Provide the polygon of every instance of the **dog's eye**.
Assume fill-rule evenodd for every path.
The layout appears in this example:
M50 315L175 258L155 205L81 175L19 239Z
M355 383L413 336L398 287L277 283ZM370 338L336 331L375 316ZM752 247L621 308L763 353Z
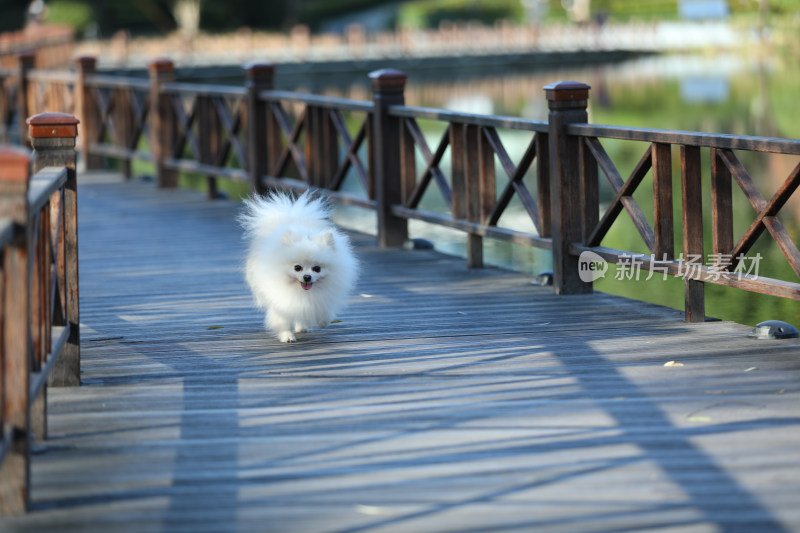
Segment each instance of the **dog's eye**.
M304 268L300 265L295 265L294 268L295 271L298 272L302 271L303 269Z
M321 271L321 267L319 266L314 266L313 268L312 266L312 271L316 273L322 272Z

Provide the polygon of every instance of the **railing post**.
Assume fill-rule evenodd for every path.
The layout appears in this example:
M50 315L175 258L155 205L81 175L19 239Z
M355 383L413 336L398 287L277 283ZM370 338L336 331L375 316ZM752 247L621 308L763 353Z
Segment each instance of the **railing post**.
M268 103L259 98L259 92L273 89L274 65L262 63L249 63L244 67L245 73L245 85L247 92L247 111L246 124L248 167L252 190L255 194L263 194L266 190L261 181L261 177L269 172L270 166L278 156L280 149L280 136Z
M74 95L76 112L81 124L82 133L78 138L82 170L102 168L103 162L102 157L95 155L90 155L90 144L97 139L97 133L100 127L100 116L92 96L92 90L87 85L87 78L96 73L96 58L85 56L75 59L76 71L76 77Z
M479 159L479 147L480 132L477 126L453 122L450 125L450 140L452 179L452 203L451 210L453 218L466 220L475 223L482 223L481 196L482 175ZM467 233L466 255L468 268L480 268L484 267L483 248L483 240L481 236Z
M64 269L56 269L65 272L61 285L64 289L63 296L65 300L66 316L63 323L71 330L65 347L48 378L48 384L54 386L78 386L80 382L80 356L78 258L77 212L76 154L75 147L79 120L73 116L63 113L42 113L29 118L30 135L34 150L34 173L48 166L66 167L67 171L67 181L64 188L64 206L59 206L58 196L51 198L52 224L57 227L57 214L63 210L63 221L61 238L63 254L58 260L63 261Z
M166 159L171 158L175 132L174 113L172 109L169 95L163 92L163 85L174 81L174 64L168 59L161 59L153 60L148 66L150 81L150 141L155 165L157 185L162 188L173 188L178 186L177 171L166 168L165 163Z
M549 238L553 235L551 228L552 224L550 182L549 144L548 135L545 133L536 133L534 141L536 150L537 178L538 202L539 208L540 236L544 238ZM582 171L585 175L589 173L586 167L586 158L581 159L584 164Z
M28 151L22 148L0 147L0 213L14 222L16 229L14 241L2 254L3 265L2 338L3 347L2 368L2 402L4 426L10 428L12 437L11 448L0 465L0 514L22 514L27 510L30 477L29 454L30 412L29 406L30 386L30 367L28 356L30 349L30 284L28 278L31 266L31 257L29 253L30 231L28 223L28 192L30 172L30 156Z
M464 127L464 152L463 156L464 172L464 180L466 188L465 207L467 221L477 223L484 223L487 215L491 213L486 206L492 206L496 201L495 181L493 171L488 177L484 172L489 164L495 164L492 156L489 162L481 159L488 153L482 151L482 131L479 126L468 125ZM467 234L467 263L469 268L484 268L483 237L472 234Z
M4 72L0 72L0 143L9 144L13 136L12 132L8 131L9 121L12 117L13 110L15 109L15 103L10 101L10 96L12 92L7 81L10 75ZM0 61L1 66L3 61Z
M305 130L307 134L305 140L305 157L309 180L309 185L316 188L329 188L332 177L338 167L338 149L337 138L334 126L327 109L321 106L307 105L305 115L306 125Z
M134 136L133 130L134 126L134 121L133 110L131 106L132 93L127 89L122 88L114 90L113 95L115 99L112 117L114 130L114 135L118 144L127 149L135 149L135 146L131 146L131 142ZM128 155L120 159L123 177L128 181L132 176L132 160Z
M673 213L671 145L664 143L652 143L652 164L654 211L654 253L656 260L670 260L674 258L674 226Z
M35 67L35 55L31 52L25 52L17 55L18 63L18 70L17 74L18 78L17 110L19 121L20 144L24 146L30 146L25 118L30 116L29 101L29 92L28 73Z
M701 263L704 249L703 232L702 189L701 181L702 177L700 148L695 146L681 146L682 219L683 243L683 257L686 262L699 258ZM705 322L704 282L684 277L685 317L685 322ZM712 162L714 156L712 149Z
M402 246L408 238L407 220L394 215L391 210L392 205L402 204L401 147L401 133L400 120L389 115L388 110L392 105L404 105L404 89L407 77L404 72L391 69L384 69L369 73L372 84L374 106L373 115L373 174L378 215L378 234L379 245L383 247Z
M721 159L720 150L713 148L710 150L711 180L712 224L712 251L718 258L720 254L729 254L734 246L733 222L734 218L733 212L732 175L730 170Z
M587 109L589 86L581 82L564 81L544 86L549 108L549 153L553 256L553 275L554 291L558 294L576 294L592 292L592 284L581 281L579 274L578 257L570 254L569 249L570 243L582 241L584 213L575 207L581 205L580 164L580 139L566 134L566 126L571 123L586 123L588 119Z
M214 101L212 96L198 94L196 102L197 116L196 121L198 125L199 162L211 166L216 165L216 157L221 145L221 125L220 120L214 108ZM206 175L206 182L207 197L211 200L219 198L218 186L216 177L212 175Z

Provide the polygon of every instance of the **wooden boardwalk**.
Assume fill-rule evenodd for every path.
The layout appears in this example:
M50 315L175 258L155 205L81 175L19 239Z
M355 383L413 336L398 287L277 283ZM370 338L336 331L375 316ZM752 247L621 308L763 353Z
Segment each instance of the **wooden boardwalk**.
M49 440L38 443L32 466L32 511L24 517L0 519L2 532L331 532L601 532L656 531L753 533L800 531L800 342L748 340L749 327L721 321L688 326L677 311L601 294L560 297L530 283L530 276L491 269L468 272L463 261L428 251L379 250L371 237L354 236L364 266L362 279L347 311L329 329L311 332L294 345L283 345L265 334L240 273L244 245L234 221L236 203L209 200L194 192L156 190L152 183L124 182L106 173L79 177L79 208L83 386L49 390Z

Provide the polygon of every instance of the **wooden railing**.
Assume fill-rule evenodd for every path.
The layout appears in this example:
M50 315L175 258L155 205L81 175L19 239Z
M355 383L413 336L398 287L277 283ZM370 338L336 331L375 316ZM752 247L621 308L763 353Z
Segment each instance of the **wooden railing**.
M597 168L608 180L617 195L601 217L594 210L584 213L581 240L569 243L569 254L574 256L588 250L593 251L612 263L636 262L637 268L667 273L685 279L686 321L703 321L705 317L704 282L799 300L800 284L758 275L741 268L757 238L766 231L777 245L796 276L800 279L800 249L777 215L800 186L800 161L768 200L762 193L736 153L750 151L800 155L800 140L706 134L702 133L628 128L582 124L568 124L566 133L578 147L581 162L578 181L587 205L597 205ZM602 247L601 243L612 224L624 210L631 219L650 253L640 254ZM645 152L628 179L624 180L599 141L600 138L636 140L645 144ZM712 253L704 255L702 207L703 203L701 150L709 151L712 225ZM673 145L679 149L681 193L681 221L683 249L676 258L673 214L672 159ZM743 235L735 238L734 219L744 220L745 213L737 212L734 217L732 183L739 187L756 213ZM653 176L653 223L651 227L633 196L648 170Z
M15 69L0 69L0 142L31 146L26 118L37 113L54 110L75 115L78 104L74 101L75 92L76 72L69 70L52 70L35 68L36 56L32 53L22 53L17 58L18 63Z
M390 208L388 223L398 225L397 236L388 244L399 244L408 235L403 227L407 219L416 219L461 230L468 234L467 259L470 267L483 267L482 237L486 237L548 249L552 249L548 141L548 126L546 122L462 113L403 105L401 91L406 76L401 72L389 70L372 73L373 89L376 99L387 104L376 106L376 122L381 124L375 143L379 145L386 143L394 147L391 151L395 160L387 160L379 182L399 184L384 201ZM535 229L536 234L500 227L498 222L514 196L519 199ZM506 150L499 132L505 130L526 131L531 135L520 161L514 162ZM450 208L447 214L419 208L423 197L430 188L435 188ZM432 150L419 124L420 120L442 122L444 130L436 147ZM498 192L497 169L506 174L507 184ZM449 148L450 181L446 178L442 163ZM536 191L531 191L525 180L529 174L533 174ZM421 155L422 173L417 170L417 152Z
M17 31L0 33L0 67L13 68L19 54L31 54L35 59L35 64L40 68L52 68L62 65L70 60L75 44L75 30L69 25L44 24L31 22L24 29Z
M30 178L31 156L26 148L0 146L0 244L2 251L0 278L0 424L2 431L0 446L0 510L3 514L19 514L27 510L29 491L31 434L38 439L47 438L46 391L48 384L56 386L77 386L80 381L80 357L79 326L75 144L78 121L69 114L49 113L35 116L28 121L34 148L33 159L34 176Z
M593 283L580 273L590 260L600 260L684 279L687 321L705 320L703 286L708 282L800 301L800 284L797 279L774 279L741 271L741 262L758 236L768 232L786 258L794 273L800 277L800 252L777 217L800 183L797 167L769 199L759 193L737 154L744 152L772 152L800 156L800 141L793 140L591 125L586 112L590 88L582 83L563 82L544 87L551 114L546 122L405 106L405 73L386 69L371 73L373 100L361 101L274 90L274 66L258 63L246 65L243 87L177 83L173 63L162 59L150 63L148 79L98 75L93 58L80 58L73 72L45 73L20 66L17 78L27 80L7 102L19 102L29 112L54 101L81 118L80 153L88 167L99 165L103 156L121 160L127 176L133 160L150 162L160 187L175 187L180 171L207 176L209 197L216 197L218 177L246 182L258 193L274 187L298 189L321 188L342 202L376 210L380 245L397 246L407 240L409 218L462 230L468 235L467 256L471 268L483 265L483 238L491 238L552 250L554 289L559 294L591 292ZM607 138L642 142L644 154L631 175L624 179L604 147ZM603 243L614 221L628 217L647 251L611 249ZM732 181L742 189L757 212L748 231L734 239ZM713 263L695 261L704 258L702 205L711 205ZM533 229L524 231L502 222L511 200L521 205ZM711 155L711 199L703 199L700 153ZM681 217L673 217L673 156L679 157ZM599 192L601 175L607 179L614 197L601 217ZM506 139L511 134L527 136L525 149L513 158ZM427 195L441 196L446 210L424 206ZM652 193L640 187L648 175L653 183ZM431 130L443 132L435 143L429 140ZM632 195L647 198L644 210Z

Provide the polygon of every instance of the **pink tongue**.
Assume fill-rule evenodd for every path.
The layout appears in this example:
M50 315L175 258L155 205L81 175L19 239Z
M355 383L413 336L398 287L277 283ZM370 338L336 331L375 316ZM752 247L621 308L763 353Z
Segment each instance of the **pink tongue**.
M301 282L301 286L302 286L304 290L308 290L312 287L312 283L311 282L307 283L305 282Z

